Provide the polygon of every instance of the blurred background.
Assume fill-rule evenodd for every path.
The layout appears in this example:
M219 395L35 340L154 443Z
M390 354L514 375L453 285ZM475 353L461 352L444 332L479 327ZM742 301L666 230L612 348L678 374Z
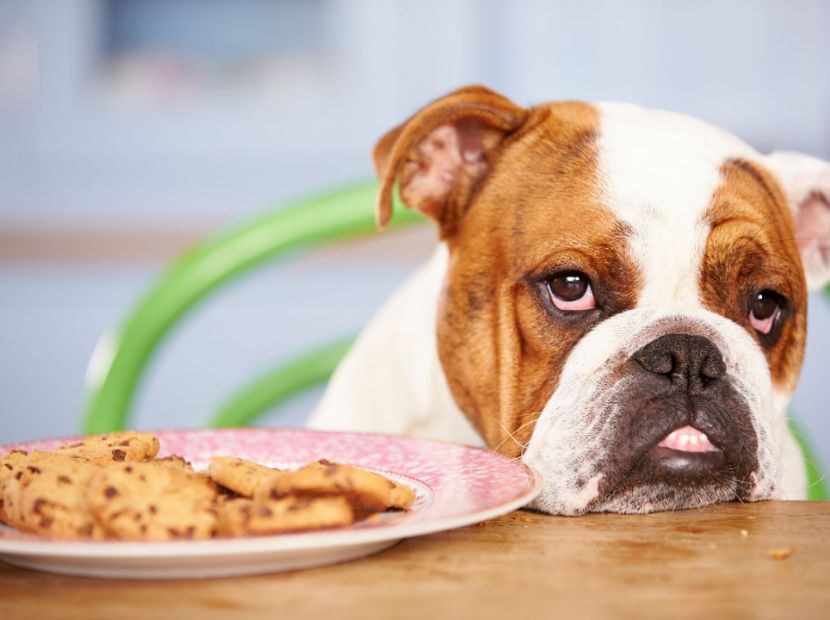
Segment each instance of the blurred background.
M179 0L0 0L0 443L77 432L83 412L85 367L99 335L117 323L170 259L205 234L259 214L285 199L372 175L369 153L376 138L430 99L468 82L484 82L525 105L552 99L623 100L692 114L732 131L762 151L787 148L830 159L830 2L819 0L583 1ZM428 255L435 241L431 228L424 226L336 246L264 269L224 289L177 330L155 359L131 419L139 428L196 426L230 393L262 370L308 346L356 332L397 285ZM827 369L830 365L830 301L813 297L806 364L793 406L824 462L830 464ZM269 415L262 424L300 425L319 395L316 391Z

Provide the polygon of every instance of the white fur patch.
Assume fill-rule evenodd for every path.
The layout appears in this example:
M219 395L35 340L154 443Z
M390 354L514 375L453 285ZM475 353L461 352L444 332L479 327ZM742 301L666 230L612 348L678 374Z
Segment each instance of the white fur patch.
M361 334L334 374L321 401L308 422L310 429L379 432L481 445L482 441L452 398L437 352L436 333L438 300L447 269L448 251L442 243L428 262L404 283L382 307Z
M701 307L697 282L709 227L702 219L721 180L720 167L726 160L737 157L759 157L751 148L730 134L698 120L678 114L644 109L630 104L599 103L601 122L598 144L600 179L605 205L634 230L630 245L645 283L637 307L676 305L688 308Z
M786 152L775 152L764 158L763 164L773 171L786 194L795 219L796 227L796 238L805 268L808 286L811 291L819 290L830 282L830 163L819 159L798 153Z

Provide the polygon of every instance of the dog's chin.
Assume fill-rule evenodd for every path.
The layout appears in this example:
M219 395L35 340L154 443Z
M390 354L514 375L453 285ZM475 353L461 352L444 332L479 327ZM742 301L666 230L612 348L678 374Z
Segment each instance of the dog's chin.
M738 458L744 451L732 445L725 452L710 442L706 435L689 426L670 433L660 441L658 436L643 447L630 451L624 461L606 458L596 474L586 481L567 480L562 488L553 477L531 508L552 514L576 515L594 512L612 512L634 514L691 509L717 503L769 499L773 489L758 487L756 474L745 470ZM696 437L693 449L688 447L689 435Z
M692 487L680 487L674 484L660 483L648 485L634 485L586 507L586 512L612 512L630 514L643 514L655 512L681 510L698 508L712 504L734 501L738 499L737 483L704 482Z
M716 503L755 501L771 498L772 493L754 494L749 500L741 488L741 484L736 480L699 480L689 484L681 484L664 482L640 483L631 482L596 497L587 503L566 501L562 501L562 496L549 489L541 494L528 508L553 515L575 516L590 513L612 512L626 514L644 514L656 512L684 510L699 508Z
M615 484L600 485L600 494L586 507L586 511L599 512L643 513L659 511L696 508L710 504L731 501L743 501L750 496L752 483L737 475L737 469L731 462L730 456L707 442L707 450L692 451L668 448L664 441L650 448L621 478L617 476ZM605 480L609 482L614 478L607 476Z

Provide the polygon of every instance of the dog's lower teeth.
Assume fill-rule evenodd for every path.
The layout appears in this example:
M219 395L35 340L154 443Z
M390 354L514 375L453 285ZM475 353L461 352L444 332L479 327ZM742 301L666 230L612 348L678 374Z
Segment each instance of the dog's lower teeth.
M658 446L680 451L695 452L709 452L717 450L704 433L690 426L686 426L682 428L674 430L661 441Z

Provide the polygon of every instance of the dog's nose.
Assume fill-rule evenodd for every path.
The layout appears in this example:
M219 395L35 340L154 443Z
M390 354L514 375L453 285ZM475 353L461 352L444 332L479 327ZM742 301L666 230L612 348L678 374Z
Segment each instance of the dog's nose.
M667 334L654 340L635 353L632 358L647 371L667 377L675 389L694 395L702 393L707 386L721 378L727 372L721 353L711 341L704 337L687 334Z

